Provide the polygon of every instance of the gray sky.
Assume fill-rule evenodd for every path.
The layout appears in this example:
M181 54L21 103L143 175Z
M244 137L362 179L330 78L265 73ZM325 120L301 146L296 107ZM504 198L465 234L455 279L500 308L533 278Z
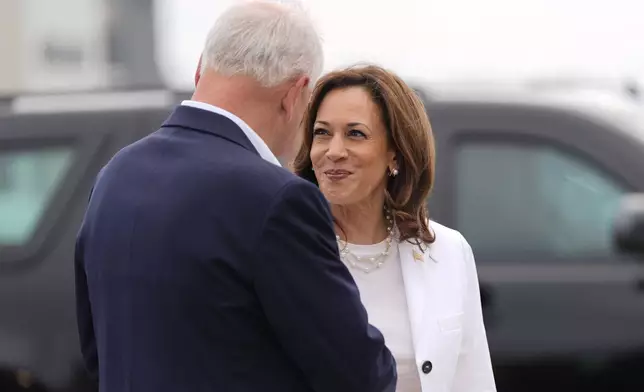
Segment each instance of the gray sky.
M434 80L482 77L513 79L532 76L577 75L616 77L637 77L644 83L644 0L400 0L379 2L372 0L305 0L319 27L324 40L327 70L361 61L372 61L388 67L408 78ZM190 87L195 66L207 31L220 12L236 0L158 0L156 15L159 20L159 63L165 79L173 87Z

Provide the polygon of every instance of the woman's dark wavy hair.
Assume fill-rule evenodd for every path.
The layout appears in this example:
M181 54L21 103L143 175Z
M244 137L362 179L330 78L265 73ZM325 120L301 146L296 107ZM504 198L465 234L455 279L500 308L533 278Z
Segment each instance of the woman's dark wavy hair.
M374 102L378 107L386 128L389 146L395 150L399 173L396 177L388 177L385 200L386 206L391 212L399 231L401 242L407 240L419 245L433 243L436 237L428 225L428 213L426 202L433 186L435 166L435 148L431 126L423 102L415 92L395 74L378 66L368 65L352 67L330 73L321 78L315 86L312 97L304 117L303 142L293 164L293 169L296 174L318 185L312 167L310 153L313 140L313 131L319 108L326 95L332 90L354 87L364 88L371 96Z

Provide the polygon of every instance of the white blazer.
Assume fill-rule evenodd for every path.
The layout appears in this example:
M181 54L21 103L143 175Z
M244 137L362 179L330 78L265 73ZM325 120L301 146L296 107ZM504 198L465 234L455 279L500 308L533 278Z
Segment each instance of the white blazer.
M436 241L421 252L418 246L405 241L398 244L415 352L415 357L423 392L491 392L496 390L482 313L478 279L472 249L466 240L459 232L430 221L430 227L436 235Z

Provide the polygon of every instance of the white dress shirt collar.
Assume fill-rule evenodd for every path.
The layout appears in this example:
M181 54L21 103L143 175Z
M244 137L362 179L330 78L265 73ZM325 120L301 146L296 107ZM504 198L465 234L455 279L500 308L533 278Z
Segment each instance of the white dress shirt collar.
M235 115L223 109L210 104L191 100L184 100L180 105L192 107L212 112L226 117L232 121L242 130L261 157L265 160L278 166L282 166L279 161L259 135L247 124L241 119Z

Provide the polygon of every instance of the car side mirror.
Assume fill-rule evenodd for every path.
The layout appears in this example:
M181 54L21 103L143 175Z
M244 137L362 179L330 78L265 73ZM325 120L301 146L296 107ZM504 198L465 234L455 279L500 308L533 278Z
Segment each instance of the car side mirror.
M642 256L644 256L644 193L636 193L627 195L623 198L614 222L613 233L613 238L615 246L620 252Z

